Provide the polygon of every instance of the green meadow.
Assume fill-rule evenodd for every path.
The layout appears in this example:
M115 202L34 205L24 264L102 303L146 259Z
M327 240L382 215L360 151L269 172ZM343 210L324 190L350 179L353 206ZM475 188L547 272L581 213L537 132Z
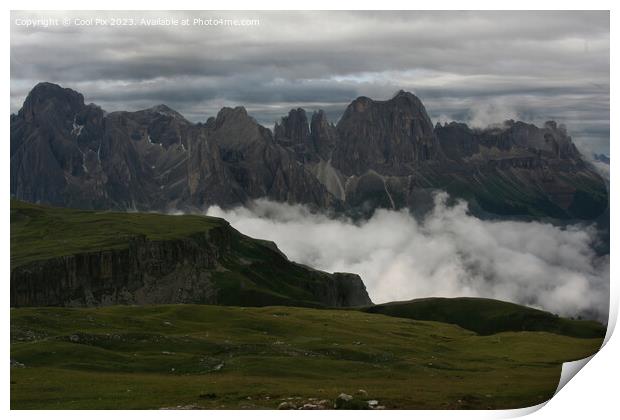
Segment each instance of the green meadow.
M165 305L161 306L118 306L98 308L17 308L11 310L11 409L144 409L177 408L275 409L285 401L298 406L314 401L329 400L329 407L340 393L360 396L354 398L374 400L387 409L493 409L531 406L547 400L553 395L559 380L562 363L591 355L601 347L602 338L578 338L541 331L509 331L487 335L481 335L453 324L407 319L352 310L336 310L277 307L250 308L202 305Z

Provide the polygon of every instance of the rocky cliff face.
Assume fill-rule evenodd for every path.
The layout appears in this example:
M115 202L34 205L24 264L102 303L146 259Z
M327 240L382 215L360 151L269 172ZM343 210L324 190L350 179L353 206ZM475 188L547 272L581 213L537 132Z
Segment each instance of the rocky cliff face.
M147 241L145 237L133 237L126 249L115 249L69 255L30 263L16 268L11 272L11 306L91 306L119 304L194 303L217 303L217 287L208 274L215 269L218 260L229 246L225 234L213 236L211 231L208 237L197 236L181 240L160 242Z
M100 245L100 249L49 256L43 253L38 258L35 249L48 247L35 240L28 243L25 252L22 236L13 236L11 242L13 259L26 252L28 260L18 259L19 263L11 271L11 306L95 306L119 304L153 304L186 303L221 304L248 306L283 305L342 307L367 305L371 303L363 283L358 275L345 273L329 274L290 262L274 244L245 237L220 219L215 219L217 226L164 240L155 240L143 235L130 236L111 246ZM12 230L17 235L40 234L36 227L37 218L45 217L46 208L22 205L12 208ZM81 223L101 224L102 235L123 237L123 233L110 220L102 221L98 214L81 212ZM53 239L68 243L76 239L56 225ZM182 216L167 216L172 230ZM120 213L118 223L132 223ZM55 223L62 225L63 219L54 214Z
M208 120L204 130L207 142L212 141L218 146L220 158L224 164L225 173L231 176L227 186L238 191L241 196L235 203L244 203L251 199L266 197L278 201L306 204L320 208L327 208L336 204L334 198L303 164L287 149L274 141L271 131L256 123L241 106L234 109L225 108L219 112L217 118ZM221 204L214 200L204 200L208 204ZM189 196L186 201L193 202L193 197Z
M551 121L540 127L512 120L480 131L458 123L433 126L421 101L411 93L402 91L387 101L378 101L363 97L357 98L347 108L336 126L331 124L320 109L310 117L304 109L293 109L275 127L273 133L260 125L241 107L224 109L204 123L192 124L164 104L139 112L116 112L107 115L95 105L85 105L79 93L48 83L41 83L32 90L18 114L11 116L11 195L28 201L83 208L156 210L175 209L201 210L214 203L228 208L261 197L357 214L369 214L377 207L423 209L432 204L431 191L440 189L470 201L473 210L485 214L573 219L593 219L604 213L609 205L606 183L581 156L563 127Z
M333 160L334 166L338 168L346 175L362 175L368 171L373 170L383 174L401 174L410 173L410 167L422 162L440 160L443 156L431 122L421 101L411 93L400 91L395 97L387 101L377 101L364 97L358 98L349 105L337 125L339 138Z
M40 202L69 207L151 210L176 209L200 209L212 204L227 206L244 203L254 198L267 197L275 200L304 203L316 207L331 207L336 201L318 180L284 148L274 141L270 131L256 123L242 107L222 109L216 118L211 118L204 124L192 124L175 111L163 105L136 112L116 112L105 115L97 106L84 104L82 95L49 83L41 83L32 90L19 113L11 119L11 192L14 197L33 202Z
M508 120L502 124L484 129L470 129L466 124L452 123L442 125L438 124L435 128L435 132L447 156L454 160L469 158L482 152L488 156L495 149L497 157L509 157L519 154L550 160L563 160L581 163L582 157L563 126L559 126L553 121L546 122L542 128L518 121Z

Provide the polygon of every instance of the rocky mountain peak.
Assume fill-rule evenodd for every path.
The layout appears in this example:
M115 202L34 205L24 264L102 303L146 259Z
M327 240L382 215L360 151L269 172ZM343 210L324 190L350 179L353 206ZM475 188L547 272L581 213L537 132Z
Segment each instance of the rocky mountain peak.
M367 119L368 117L381 116L387 116L395 113L400 114L404 117L401 122L405 123L416 118L423 125L422 130L426 132L432 131L432 124L424 106L419 98L410 92L401 90L389 100L374 100L365 96L361 96L356 99L348 106L340 122L349 118L361 118ZM355 116L355 114L363 114L362 117Z
M336 128L333 124L329 122L325 113L323 110L319 110L314 112L311 119L310 128L311 138L316 151L324 160L328 160L331 155L331 152L335 146L338 138Z
M154 106L145 110L146 112L159 115L168 117L179 120L188 121L180 113L164 104L161 104Z
M564 126L553 121L548 121L541 127L526 122L510 119L498 124L494 124L484 128L470 128L466 124L454 122L436 126L434 131L440 142L443 151L448 158L456 160L474 155L480 151L480 146L490 150L498 149L516 156L545 156L549 158L556 158L578 160L582 159L580 154L568 135Z
M335 126L329 122L325 113L323 110L319 110L314 112L311 118L310 128L311 136L314 138L318 138L323 137L328 134L329 131L335 130Z
M346 108L345 114L347 111L352 112L362 113L367 111L374 103L372 99L365 96L361 96L352 101L351 104Z
M375 101L366 97L359 97L349 105L337 125L341 144L335 157L336 166L348 174L361 174L369 169L396 172L402 171L404 165L409 165L419 162L441 158L441 151L434 135L432 122L420 100L414 94L402 91L391 99L383 101Z
M313 126L324 126L328 124L329 124L326 114L323 109L320 109L312 113L311 124Z
M249 115L244 107L240 106L234 108L226 107L222 108L218 113L215 119L207 121L207 126L211 132L210 134L219 146L227 150L240 150L257 145L261 145L273 141L270 131L258 124L256 120Z
M392 100L400 100L415 101L421 103L420 99L414 94L408 91L403 90L401 89L393 96Z
M280 122L276 123L274 129L274 138L277 143L293 151L297 160L306 163L311 162L318 163L321 159L326 161L330 158L333 147L337 139L337 133L334 125L329 123L323 110L316 111L312 115L310 125L308 121L308 116L305 110L300 108L290 110L287 116L282 117Z
M27 99L34 100L59 99L70 100L74 99L81 100L82 105L84 101L83 95L69 88L64 88L56 84L48 82L41 82L36 85L33 88L28 94Z
M556 121L550 120L544 123L545 128L550 128L548 129L556 130L558 126Z
M287 116L281 118L280 123L276 123L274 130L274 136L276 141L284 145L305 144L308 140L310 134L310 130L307 117L305 110L301 108L291 109Z
M83 95L69 88L63 88L59 85L47 82L43 82L36 85L29 93L19 113L25 120L30 122L35 120L35 118L42 117L47 120L55 114L62 117L70 116L72 118L80 109L84 107L84 99Z
M249 123L256 123L247 113L246 109L242 106L238 106L233 108L227 107L222 108L218 113L215 119L215 127L219 128L226 124Z
M414 110L426 114L425 108L421 100L414 94L408 91L400 90L390 100L386 101L396 107L405 109L409 109Z

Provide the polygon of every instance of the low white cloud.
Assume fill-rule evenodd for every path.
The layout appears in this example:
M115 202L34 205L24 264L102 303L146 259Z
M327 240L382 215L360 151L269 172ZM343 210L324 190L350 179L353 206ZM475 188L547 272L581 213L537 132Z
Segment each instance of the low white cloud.
M511 119L518 120L519 116L517 110L500 100L494 100L476 104L470 108L467 124L473 128L481 128L483 129L496 124L501 124L505 121Z
M592 247L597 236L594 227L575 225L563 228L539 222L493 221L481 220L469 214L464 202L451 206L447 204L447 194L441 193L435 197L435 208L423 221L417 221L406 211L379 210L368 220L357 222L344 218L333 218L323 214L311 213L306 207L258 200L248 208L242 207L226 210L213 206L208 209L208 215L226 218L237 230L250 236L274 241L290 259L329 272L340 271L358 273L363 278L371 298L376 303L433 296L453 297L472 296L501 299L544 309L561 315L594 317L606 322L609 302L609 256L597 256Z

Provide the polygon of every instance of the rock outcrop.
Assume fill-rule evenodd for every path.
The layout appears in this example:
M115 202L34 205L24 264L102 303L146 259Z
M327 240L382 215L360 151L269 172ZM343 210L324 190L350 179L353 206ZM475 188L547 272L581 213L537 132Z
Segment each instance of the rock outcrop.
M339 138L337 148L333 158L333 164L346 175L362 175L370 170L388 175L410 173L410 167L422 162L440 160L442 155L439 143L434 133L432 124L421 101L411 93L401 91L393 98L386 101L375 101L366 97L359 97L349 105L337 125Z
M128 235L123 225L137 222L122 213L110 214L103 221L99 213L80 211L77 217L71 209L51 209L12 201L11 224L12 235L11 246L12 262L10 284L11 306L97 306L119 304L162 304L185 303L220 304L243 306L287 305L321 307L339 307L362 306L372 304L359 275L344 273L326 273L289 261L275 244L246 237L234 229L225 220L205 217L204 227L197 226L189 231L178 228L187 216L163 216L153 223L165 224L169 238L155 240L149 233ZM97 238L104 240L80 251L54 250L51 256L49 239L72 250ZM89 232L79 236L73 235L74 225L89 223ZM38 227L52 219L55 226L50 226L44 238Z
M11 306L94 306L119 304L204 303L218 303L217 288L209 273L216 269L218 261L230 251L230 233L223 228L179 240L159 241L149 241L143 236L130 238L127 248L105 250L67 255L29 263L11 271Z

